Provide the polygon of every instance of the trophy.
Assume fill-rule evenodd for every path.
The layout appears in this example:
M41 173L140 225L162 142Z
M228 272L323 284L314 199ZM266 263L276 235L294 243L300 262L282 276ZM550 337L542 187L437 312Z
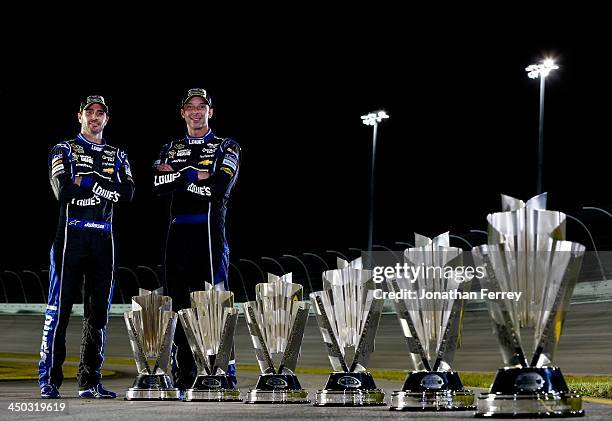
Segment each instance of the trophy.
M162 295L162 288L152 291L139 288L139 295L132 297L132 311L124 312L124 317L138 372L138 375L132 387L126 391L125 400L179 400L179 390L174 387L171 377L166 373L169 367L171 348L177 320L177 314L172 311L172 301L170 297Z
M370 353L374 351L374 343L380 317L382 313L383 300L373 297L376 285L372 279L371 271L362 269L361 257L350 263L338 258L338 269L323 272L323 290L311 293L310 298L313 303L318 324L327 348L328 356L333 369L324 389L316 392L315 406L357 406L384 405L384 391L376 387L372 376L367 370ZM350 367L346 362L346 347L355 352Z
M486 275L481 281L481 287L490 294L487 303L492 322L493 330L498 340L505 367L499 370L489 392L478 396L476 415L481 417L580 416L584 415L581 396L569 389L560 370L552 364L573 290L577 279L585 249L581 244L565 241L565 227L566 215L560 212L546 210L546 192L531 199L525 203L512 197L502 196L502 212L488 215L488 244L476 247L472 251L476 263L485 269ZM533 348L531 361L526 352ZM521 294L518 300L509 293Z
M307 391L301 387L295 372L298 358L310 307L310 303L302 300L302 285L292 283L292 275L290 273L279 277L268 273L268 282L257 284L256 289L256 301L244 302L244 310L249 330L261 372L256 387L248 392L245 402L254 404L261 403L309 403Z
M404 273L400 276L387 280L390 292L395 293L392 300L410 352L414 370L407 377L401 391L392 392L390 409L419 411L438 410L475 410L473 392L464 388L459 376L452 368L453 359L459 340L463 310L463 295L469 291L472 276L467 276L464 271L462 249L449 246L449 233L444 233L433 240L415 233L415 247L404 251Z
M240 402L240 391L232 387L226 372L231 356L238 313L234 306L234 293L227 291L215 291L210 283L205 283L205 291L193 291L190 295L192 307L177 311L196 363L198 373L193 386L185 391L184 401L213 401Z

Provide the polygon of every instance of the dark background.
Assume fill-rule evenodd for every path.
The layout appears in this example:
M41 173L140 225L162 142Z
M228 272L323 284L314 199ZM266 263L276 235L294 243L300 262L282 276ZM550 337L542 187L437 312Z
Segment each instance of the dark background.
M485 236L469 233L470 229L486 229L486 215L500 209L500 192L525 200L536 194L536 173L539 81L528 79L523 68L549 55L562 67L547 79L544 190L549 192L549 208L569 212L589 225L599 248L611 250L611 220L601 213L580 210L582 206L599 206L611 211L608 116L612 82L605 69L592 67L608 47L602 38L500 40L481 33L471 38L448 36L442 41L421 42L401 35L382 41L344 37L283 41L278 34L262 41L243 40L238 48L197 48L189 53L163 51L153 43L128 42L121 51L101 49L99 43L70 50L63 44L45 43L35 51L19 47L19 60L7 62L5 83L0 87L3 127L2 141L3 251L0 255L0 269L42 268L48 264L48 252L59 213L48 182L47 153L52 144L75 135L79 128L76 115L81 97L101 93L109 102L111 119L104 134L109 143L127 148L137 187L135 202L118 208L118 231L121 265L161 264L165 220L165 202L151 196L151 165L163 144L185 133L178 111L179 101L189 87L205 87L213 96L215 114L210 124L219 136L236 138L244 150L240 176L229 205L228 234L234 263L239 259L365 247L367 239L369 166L372 129L361 124L360 115L383 108L392 117L379 126L376 168L375 243L392 247L394 241L412 241L414 232L432 236L448 230L481 244ZM568 221L569 238L591 246L583 229Z

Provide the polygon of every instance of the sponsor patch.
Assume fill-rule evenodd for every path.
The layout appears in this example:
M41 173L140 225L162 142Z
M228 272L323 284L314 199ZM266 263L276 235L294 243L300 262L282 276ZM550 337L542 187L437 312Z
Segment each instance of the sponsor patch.
M180 144L176 144L174 145L175 149L180 150L186 147L185 146L185 145L178 143Z
M58 174L62 174L65 173L64 168L62 164L58 164L60 165L57 165L52 168L51 175L52 177Z
M211 196L211 188L207 186L201 187L195 185L195 184L191 183L187 188L187 191L203 196Z
M119 200L120 195L118 192L105 189L96 182L92 188L92 192L96 195L106 199L113 202L118 202Z
M182 149L184 150L179 150L176 154L176 156L182 157L186 156L190 156L191 154L191 150L189 149Z
M110 174L113 174L114 172L114 168L105 168L104 167L103 172Z
M91 206L95 206L101 203L101 199L97 196L96 196L86 199L72 199L71 203L74 205L82 207Z
M115 151L106 149L102 152L106 155L110 156L114 156L114 152Z
M77 144L74 144L72 148L74 152L79 153L84 153L84 150L82 146Z
M86 155L82 155L79 157L81 162L93 165L93 158L90 156ZM75 157L76 159L76 156Z
M208 159L206 160L201 161L197 164L202 165L210 165L214 162L213 161Z
M157 186L170 183L176 180L180 175L180 173L176 172L177 173L173 173L157 175L154 178L154 185Z
M235 171L237 167L237 165L236 160L228 156L223 159L222 165L225 165L231 168Z
M221 170L225 172L231 176L233 176L234 172L229 168L225 167L222 167Z

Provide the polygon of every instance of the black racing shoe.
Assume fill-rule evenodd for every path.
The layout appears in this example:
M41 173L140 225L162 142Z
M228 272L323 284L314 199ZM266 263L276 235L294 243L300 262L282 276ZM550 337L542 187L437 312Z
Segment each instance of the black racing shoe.
M42 385L40 393L42 399L60 399L61 397L60 393L58 389L55 385L51 384L47 384L43 386Z
M117 397L117 393L104 389L103 385L99 383L94 386L85 390L79 390L79 398L94 399L113 399Z

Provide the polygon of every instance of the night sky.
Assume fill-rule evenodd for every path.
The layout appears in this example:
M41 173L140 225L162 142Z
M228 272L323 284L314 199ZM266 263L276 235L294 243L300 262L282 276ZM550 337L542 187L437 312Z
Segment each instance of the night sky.
M151 196L151 166L162 145L186 132L178 111L180 100L189 87L204 87L213 95L215 114L210 124L219 136L236 138L244 150L239 179L229 204L228 233L233 260L332 249L364 248L367 241L369 167L372 129L361 124L360 115L384 108L392 117L379 126L376 169L374 242L391 247L394 241L412 241L414 231L431 236L447 231L464 236L471 229L486 229L486 214L500 210L500 192L526 200L535 195L539 81L528 79L523 68L547 55L556 58L561 68L547 79L544 172L544 190L549 192L549 208L566 211L588 222L601 248L612 247L611 220L597 213L580 211L581 206L600 206L610 211L609 99L612 92L612 78L590 68L604 47L603 41L571 40L495 41L484 36L472 39L449 37L440 42L421 42L399 36L374 50L374 41L361 48L361 40L337 39L295 42L290 49L269 39L263 44L244 42L239 49L223 49L188 55L132 44L119 54L109 50L95 57L82 48L71 50L59 46L35 57L22 50L22 62L12 65L1 87L3 126L2 188L5 244L0 259L0 269L45 268L59 210L48 183L47 152L54 143L75 136L79 128L76 116L80 99L89 94L102 94L109 104L111 119L104 134L108 142L128 150L136 183L135 202L117 208L121 264L132 265L161 263L166 220L166 202ZM570 239L587 243L585 233L568 223ZM485 237L468 233L467 238L479 244Z

